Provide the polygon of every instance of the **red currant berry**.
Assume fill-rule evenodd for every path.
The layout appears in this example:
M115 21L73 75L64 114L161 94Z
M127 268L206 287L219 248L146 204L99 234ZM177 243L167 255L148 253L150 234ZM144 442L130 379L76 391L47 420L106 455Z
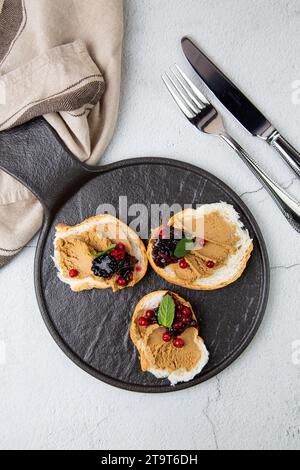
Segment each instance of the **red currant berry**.
M184 317L182 320L182 322L184 325L188 325L190 323L190 319L188 317Z
M76 278L79 274L78 270L74 269L71 269L69 272L69 276L72 278Z
M199 239L198 242L200 247L204 247L206 244L206 240L204 239Z
M191 309L187 307L184 307L183 312L184 316L186 317L190 317L191 315Z
M189 268L189 265L185 259L182 259L181 261L180 259L179 266L181 269L185 269Z
M176 314L176 317L179 321L183 319L183 313L180 311L179 310Z
M119 252L116 257L116 260L119 261L123 261L126 255L126 252Z
M117 251L126 251L125 245L123 243L119 242L116 246Z
M117 282L118 284L118 286L123 287L127 286L127 282L125 278L120 277Z
M152 310L147 310L145 314L145 318L149 320L152 320L154 318L155 314L156 313Z
M112 257L117 258L119 254L120 253L116 250L118 249L114 249L113 251L112 249L111 256L114 256Z
M162 240L167 239L168 235L168 227L166 227L162 228L159 232L159 240L160 238Z
M183 340L180 338L176 338L173 343L176 348L183 348L185 344Z
M148 320L144 317L140 317L138 321L139 325L139 326L144 327L148 327L149 325L149 324Z
M182 328L182 324L179 320L178 322L175 322L173 326L174 329L176 330L180 330Z
M207 268L212 269L215 267L215 262L211 261L208 261L206 264Z
M172 339L172 338L171 334L166 332L167 333L164 333L163 337L163 341L167 343L171 341Z
M177 306L177 308L180 312L181 311L185 308L184 307L180 302Z

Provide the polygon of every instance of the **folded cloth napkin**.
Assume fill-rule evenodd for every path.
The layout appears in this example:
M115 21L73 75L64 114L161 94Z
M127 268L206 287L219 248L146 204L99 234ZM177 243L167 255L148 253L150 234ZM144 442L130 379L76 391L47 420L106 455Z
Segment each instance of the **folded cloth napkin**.
M75 155L82 161L92 165L97 163L111 139L116 121L119 102L121 60L123 29L123 0L0 0L0 131L14 127L42 115L55 129L71 151ZM41 226L43 213L41 205L31 193L13 178L0 171L0 268L16 255L32 238Z

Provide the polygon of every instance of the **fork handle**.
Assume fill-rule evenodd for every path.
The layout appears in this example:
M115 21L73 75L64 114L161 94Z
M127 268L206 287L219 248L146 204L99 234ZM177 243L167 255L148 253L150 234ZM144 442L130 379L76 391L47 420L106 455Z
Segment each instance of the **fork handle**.
M281 187L269 176L266 173L244 149L228 134L225 132L219 135L230 147L236 151L236 152L268 191L281 210L286 219L297 232L300 233L300 204Z
M300 155L297 151L283 136L276 132L274 136L268 141L271 146L278 152L290 167L294 170L296 174L300 177Z

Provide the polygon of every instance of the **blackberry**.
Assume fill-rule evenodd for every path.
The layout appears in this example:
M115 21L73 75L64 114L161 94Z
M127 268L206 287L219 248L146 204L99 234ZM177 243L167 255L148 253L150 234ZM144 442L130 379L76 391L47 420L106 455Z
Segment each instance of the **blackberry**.
M114 257L109 254L107 254L95 259L92 264L92 270L93 274L97 277L100 277L106 279L111 279L113 276L118 270L118 263Z

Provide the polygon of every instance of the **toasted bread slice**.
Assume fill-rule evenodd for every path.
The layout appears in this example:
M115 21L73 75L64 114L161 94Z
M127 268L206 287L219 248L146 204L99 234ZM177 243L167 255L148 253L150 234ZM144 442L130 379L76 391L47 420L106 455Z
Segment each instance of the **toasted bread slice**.
M146 274L148 265L146 250L142 241L135 232L118 219L110 215L106 214L90 218L75 226L70 226L63 224L57 225L54 246L54 258L55 264L58 270L58 276L61 281L69 285L74 292L78 292L93 289L106 289L111 288L114 292L128 287L132 287L140 281ZM110 245L121 242L125 245L127 252L137 260L137 268L133 274L133 280L125 287L120 287L115 277L108 280L95 276L91 271L92 266L93 256L91 252L101 251ZM70 241L72 239L72 247L69 254L63 253L63 246ZM69 270L72 266L79 272L79 276L75 278L70 277ZM75 242L80 254L80 260L75 248ZM93 243L90 242L91 234L93 234ZM85 276L80 273L85 271Z
M165 343L159 339L166 330L158 325L152 325L145 329L141 329L139 325L139 318L148 310L154 310L158 308L164 296L170 294L174 300L179 302L190 309L193 320L198 321L190 303L185 300L176 294L168 291L157 291L145 296L138 304L133 315L130 332L130 336L140 355L141 367L144 372L149 372L159 379L168 379L173 386L180 382L187 382L199 375L208 362L209 358L209 354L203 340L198 336L199 332L196 327L189 328L183 332L180 336L186 344L182 349L176 349L172 342ZM158 346L155 348L151 347L155 334L158 339ZM173 367L176 363L176 368Z
M199 276L192 280L185 279L183 273L183 278L179 278L175 271L174 266L171 264L164 268L158 267L153 258L153 248L162 227L154 230L148 246L147 254L151 265L157 274L172 284L195 290L201 290L205 291L223 288L234 282L241 277L251 256L254 247L248 231L244 226L240 219L239 215L232 205L220 203L204 205L197 209L188 209L175 215L169 222L169 226L189 230L194 226L194 221L215 213L219 214L225 222L235 227L235 235L237 240L234 247L234 252L228 258L225 264L212 270L210 275L206 277ZM197 237L197 232L191 235ZM204 234L200 235L205 237L205 226L204 229ZM191 269L194 267L192 263Z

